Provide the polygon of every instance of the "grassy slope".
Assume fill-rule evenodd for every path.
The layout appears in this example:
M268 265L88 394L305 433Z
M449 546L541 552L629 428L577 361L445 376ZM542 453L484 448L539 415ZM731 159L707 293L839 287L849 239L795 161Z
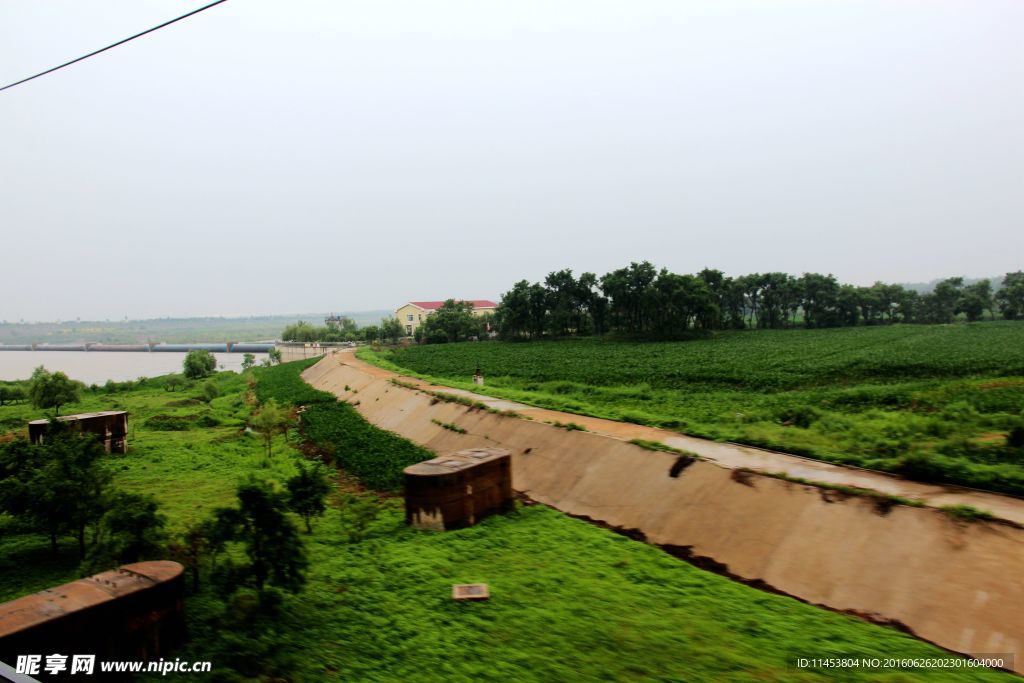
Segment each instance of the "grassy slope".
M194 641L178 655L184 659L212 657L215 668L229 666L298 681L345 680L429 681L490 680L815 680L829 675L849 680L993 680L1004 676L992 672L933 674L902 672L808 672L791 667L797 656L943 656L942 652L896 631L764 593L675 560L660 551L539 506L522 507L510 515L490 518L475 528L441 534L406 529L399 500L384 499L384 512L362 543L348 543L334 504L307 539L312 564L306 592L287 600L284 612L259 639L230 647L230 632L211 630L203 618L219 605L219 597L208 588L186 601ZM262 457L260 440L239 431L247 413L241 379L226 374L218 379L225 394L211 404L168 405L188 399L184 392L142 389L110 397L90 396L73 410L121 406L132 411L132 453L110 458L118 487L155 494L175 531L231 499L236 482L253 475L281 481L292 473L299 454L279 438L273 460ZM0 599L8 599L77 577L72 544L66 540L61 560L48 557L45 538L20 533L0 523ZM224 426L178 432L156 432L145 426L153 415L208 413ZM263 373L260 394L312 398L297 382L302 363ZM452 582L489 582L493 597L489 604L454 604L449 597ZM14 422L36 414L25 406L0 407L0 417ZM383 468L399 469L402 462L391 462Z
M1005 434L1015 425L1024 423L1024 323L1001 322L972 325L887 327L725 333L708 340L671 343L635 343L588 340L524 343L473 343L416 347L378 354L364 349L360 357L471 390L469 379L479 365L487 377L487 393L560 410L665 427L700 436L770 447L838 462L896 471L906 467L908 476L941 478L1005 492L1024 493L1024 450L1005 448Z

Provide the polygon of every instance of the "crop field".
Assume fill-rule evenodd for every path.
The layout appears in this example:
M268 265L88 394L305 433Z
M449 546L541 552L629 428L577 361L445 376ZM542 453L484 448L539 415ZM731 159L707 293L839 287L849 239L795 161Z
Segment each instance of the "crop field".
M429 345L385 352L360 351L362 359L471 391L473 370L479 366L487 379L485 393L553 409L667 428L701 437L747 443L837 462L902 473L913 478L961 484L1024 496L1024 447L1014 437L1024 426L1024 322L989 322L969 325L867 327L815 330L774 330L722 333L710 339L681 342L631 342L588 339L518 343L495 342Z
M300 383L303 362L257 372L257 398L314 405L323 414L305 427L310 433L276 437L272 457L265 456L260 438L244 429L254 406L245 379L227 372L215 377L221 396L205 401L200 385L173 392L145 385L117 393L87 392L63 413L118 407L130 411L130 453L107 460L117 488L155 495L173 536L232 499L237 483L253 477L279 483L294 474L305 453L327 453L344 468L348 462L367 475L361 482L339 473L326 513L303 538L311 560L307 586L270 614L256 609L252 593L242 591L227 601L208 580L185 598L191 642L174 657L212 660L215 681L471 681L766 680L811 681L837 677L831 670L796 670L794 660L801 656L942 657L948 654L903 633L755 589L681 562L656 549L537 505L524 505L472 528L442 534L405 528L401 500L366 485L375 476L389 490L404 464L424 456L423 449L364 423L355 411ZM0 515L0 600L7 600L80 577L73 539L61 539L59 556L51 556L47 539ZM361 539L354 539L345 512L353 496L380 508ZM485 604L455 604L449 598L453 582L488 582L493 597ZM9 438L39 412L22 404L0 407L0 435ZM912 681L936 679L923 672L846 670L842 680ZM1008 674L959 670L943 673L942 680L1012 680Z

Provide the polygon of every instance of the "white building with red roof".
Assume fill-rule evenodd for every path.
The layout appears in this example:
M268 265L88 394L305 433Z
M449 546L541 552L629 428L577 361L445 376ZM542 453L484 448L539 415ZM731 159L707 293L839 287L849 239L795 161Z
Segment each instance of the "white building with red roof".
M418 327L422 324L426 317L442 306L445 301L411 301L396 310L396 317L403 326L407 335L413 335ZM464 300L473 305L473 314L482 315L494 312L497 306L495 302L488 300Z

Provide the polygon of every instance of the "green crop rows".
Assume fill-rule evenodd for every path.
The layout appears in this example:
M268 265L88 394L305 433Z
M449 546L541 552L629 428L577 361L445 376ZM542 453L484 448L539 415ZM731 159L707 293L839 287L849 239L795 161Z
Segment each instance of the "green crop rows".
M432 453L391 433L371 427L349 404L338 402L334 395L314 389L300 378L300 372L321 359L314 359L281 365L259 370L259 380L256 386L257 397L262 401L272 398L282 405L306 406L301 416L303 436L315 446L321 455L348 473L357 477L367 485L378 490L396 490L401 488L405 466L434 457Z
M486 375L486 393L555 409L657 426L714 439L743 442L837 462L902 473L915 478L961 484L1024 495L1024 449L1008 444L1008 433L1024 424L1024 322L994 322L969 325L868 327L818 330L769 330L718 334L712 339L685 342L641 343L591 339L521 343L473 343L421 346L379 354L360 352L368 360L398 367L450 385L473 389L470 378L478 366Z

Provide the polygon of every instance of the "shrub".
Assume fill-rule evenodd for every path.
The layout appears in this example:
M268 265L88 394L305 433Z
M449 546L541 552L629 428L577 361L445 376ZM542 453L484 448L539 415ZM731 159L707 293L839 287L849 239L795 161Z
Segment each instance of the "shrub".
M145 425L148 428L157 431L187 431L197 424L197 415L191 415L177 416L173 415L156 415L146 420Z
M784 425L790 425L805 429L811 426L820 416L820 412L812 407L804 405L797 405L795 406L786 406L779 409L776 413L776 418Z
M208 376L213 373L216 367L216 360L212 353L206 350L194 349L187 353L183 363L183 373L186 378L191 379L200 379Z
M211 380L208 381L203 384L203 397L207 403L220 396L220 391L216 383Z
M952 506L945 506L941 508L942 511L955 519L966 522L971 522L994 519L992 513L974 507L969 505L954 505Z

